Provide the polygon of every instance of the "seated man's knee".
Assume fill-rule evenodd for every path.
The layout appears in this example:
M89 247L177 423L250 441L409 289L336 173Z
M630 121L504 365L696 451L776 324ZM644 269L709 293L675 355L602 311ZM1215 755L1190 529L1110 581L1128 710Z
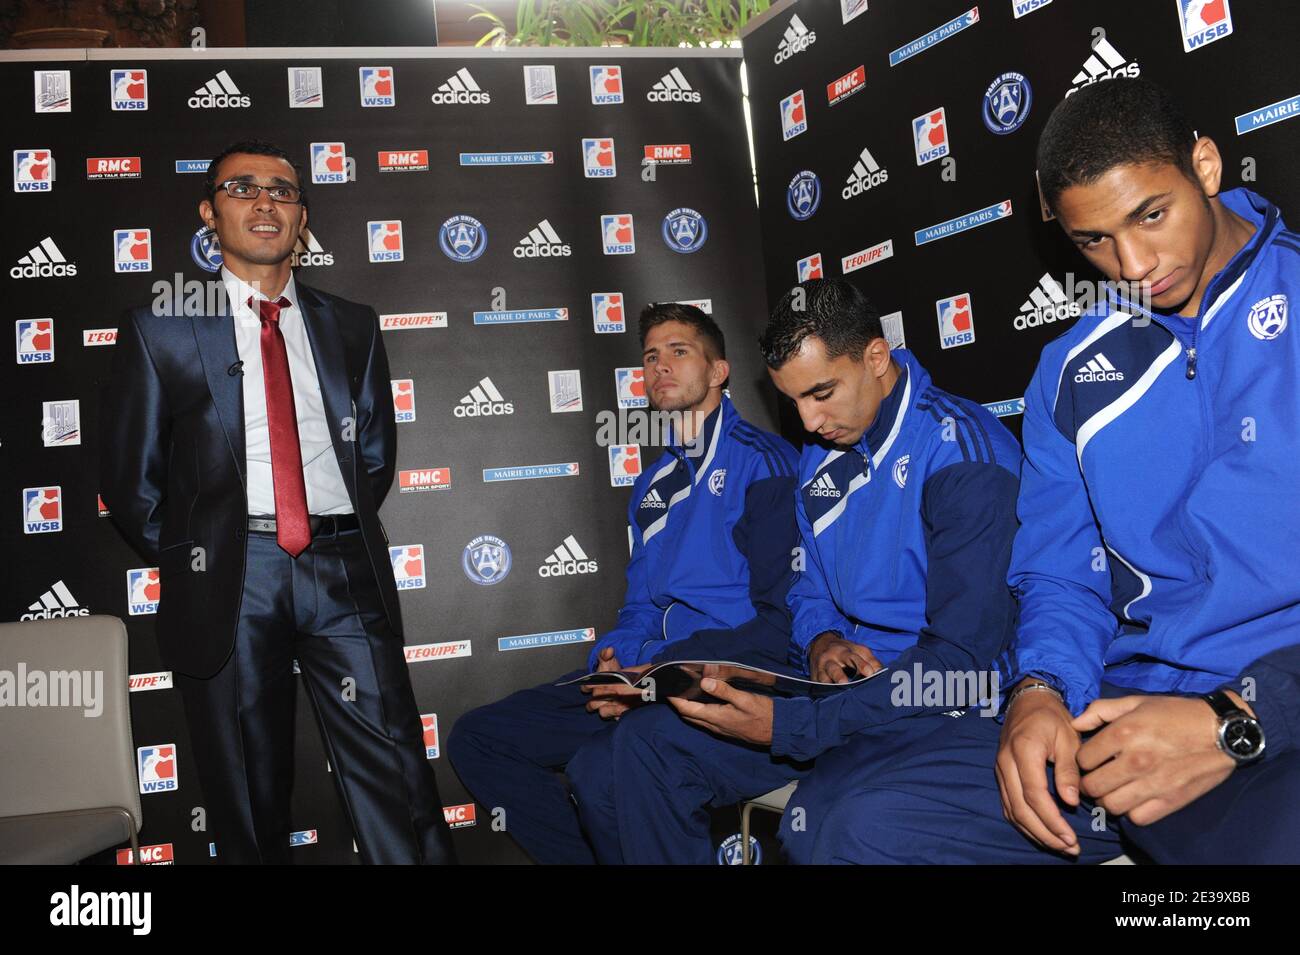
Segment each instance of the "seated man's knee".
M614 774L611 740L613 733L602 733L578 749L566 766L564 771L576 799L580 805L593 805L612 802Z
M808 827L809 809L800 802L797 789L782 815L778 831L778 837L785 855L791 864L799 865L811 863L816 832Z
M812 864L852 863L857 864L878 864L907 861L905 847L912 835L902 824L902 818L914 803L906 794L891 790L869 788L845 794L821 810L822 819L806 820L810 845L800 847L800 852L806 855L805 861Z
M458 772L463 772L465 768L471 767L483 758L484 753L491 749L491 741L495 735L493 731L492 709L497 704L489 704L467 712L460 717L453 726L446 743L448 757Z

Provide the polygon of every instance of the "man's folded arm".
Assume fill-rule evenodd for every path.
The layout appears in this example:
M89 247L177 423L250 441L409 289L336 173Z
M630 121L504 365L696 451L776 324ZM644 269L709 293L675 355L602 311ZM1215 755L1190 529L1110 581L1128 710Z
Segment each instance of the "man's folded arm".
M159 557L159 542L166 499L167 471L171 450L171 413L163 385L132 311L121 318L110 374L103 391L99 414L101 438L99 490L113 521L131 546L144 558L156 562Z
M1014 630L1016 607L1005 578L1016 528L1017 476L995 463L967 462L946 467L930 477L923 491L922 518L926 535L927 569L926 623L916 642L892 663L889 671L866 683L824 699L779 699L774 702L773 753L808 760L847 741L854 734L902 718L977 705L976 690L993 689L993 663L1006 649ZM923 675L936 672L943 688L961 686L963 699L944 699L928 705L922 703L925 683L917 680L916 665Z

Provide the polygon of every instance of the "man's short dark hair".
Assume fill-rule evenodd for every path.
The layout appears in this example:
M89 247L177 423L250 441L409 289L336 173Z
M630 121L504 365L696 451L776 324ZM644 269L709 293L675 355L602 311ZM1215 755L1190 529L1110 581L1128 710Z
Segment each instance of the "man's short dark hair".
M1048 205L1054 208L1059 197L1066 189L1078 185L1091 185L1117 165L1172 164L1198 186L1191 158L1196 135L1172 97L1158 85L1143 78L1116 78L1085 86L1056 105L1040 137L1037 149L1037 165L1041 190Z
M799 351L806 339L814 337L822 341L829 360L848 354L857 362L871 341L884 336L879 313L856 286L843 279L814 279L795 285L776 306L758 343L768 367L778 369Z
M704 343L706 356L711 360L726 359L725 339L722 331L712 317L696 306L674 303L657 303L646 306L639 316L639 330L640 344L644 347L647 336L651 329L668 322L678 322L692 326Z
M285 150L274 144L259 140L246 140L232 143L211 160L205 176L205 193L209 202L215 202L217 170L224 159L235 154L244 154L275 157L284 160L294 169L304 208L307 204L307 194L302 171Z

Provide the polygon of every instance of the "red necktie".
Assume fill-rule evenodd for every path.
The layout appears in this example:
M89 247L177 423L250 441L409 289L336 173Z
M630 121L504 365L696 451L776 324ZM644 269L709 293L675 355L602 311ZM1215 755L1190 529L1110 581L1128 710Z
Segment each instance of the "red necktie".
M287 298L281 296L277 301L261 300L259 304L261 319L260 341L263 367L278 545L295 559L310 543L311 535L294 398L285 342L278 323L280 310L291 304Z

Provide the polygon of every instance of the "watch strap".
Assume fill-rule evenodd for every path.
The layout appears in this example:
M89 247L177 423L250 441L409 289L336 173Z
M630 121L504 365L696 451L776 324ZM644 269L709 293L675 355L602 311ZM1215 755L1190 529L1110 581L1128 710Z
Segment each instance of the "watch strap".
M1238 714L1247 715L1223 690L1219 689L1203 695L1202 697L1214 710L1219 719L1226 719Z

